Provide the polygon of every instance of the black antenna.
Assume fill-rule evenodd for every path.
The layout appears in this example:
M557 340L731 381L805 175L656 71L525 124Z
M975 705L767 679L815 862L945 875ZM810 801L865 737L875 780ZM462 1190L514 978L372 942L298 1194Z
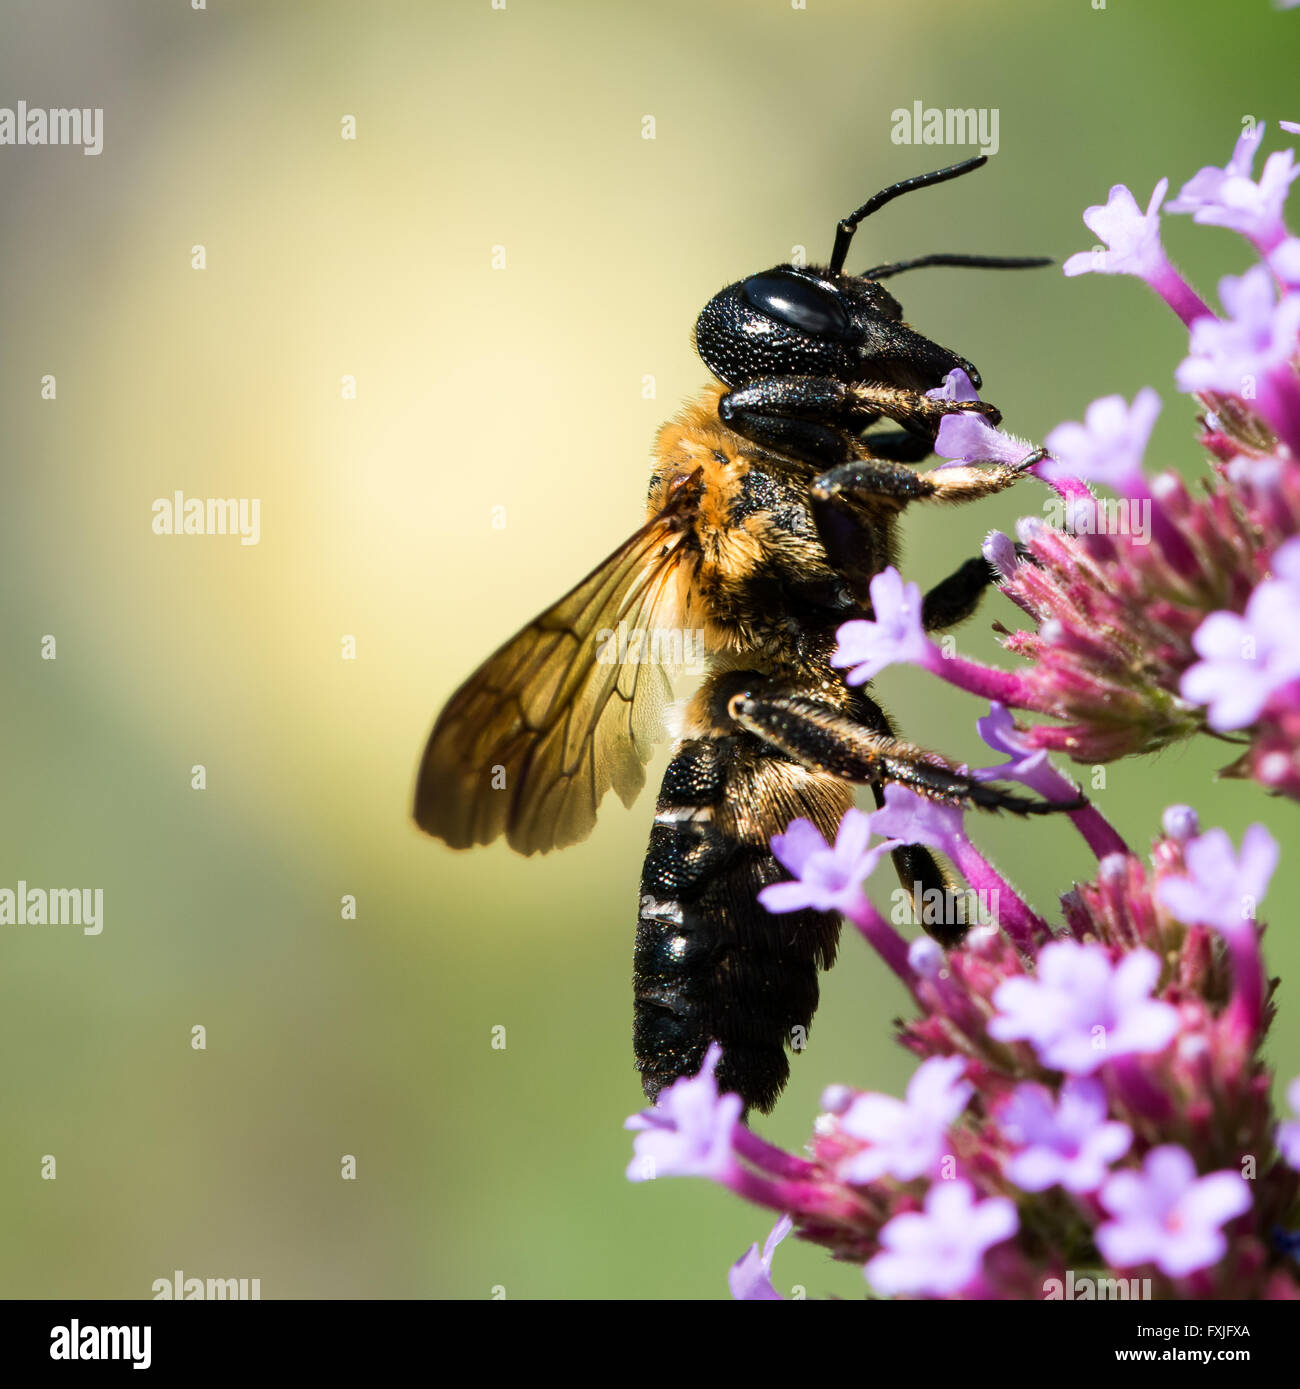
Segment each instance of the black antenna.
M908 260L881 265L863 272L862 279L881 280L909 269L936 266L953 266L998 269L1036 268L1056 263L1052 258L1039 256L1023 257L998 257L956 254L932 254Z
M950 180L980 167L986 163L988 156L980 155L952 166L900 182L877 193L852 214L838 224L830 266L832 273L841 271L856 229L862 220L901 194Z

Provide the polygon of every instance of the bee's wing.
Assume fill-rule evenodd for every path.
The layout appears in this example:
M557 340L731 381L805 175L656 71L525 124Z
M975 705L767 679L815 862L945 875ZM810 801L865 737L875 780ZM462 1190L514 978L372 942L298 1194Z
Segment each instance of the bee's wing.
M671 692L668 669L652 663L620 663L609 631L678 627L684 615L684 596L693 559L683 542L695 510L699 487L694 477L678 485L668 505L563 598L510 639L473 674L449 700L430 736L418 777L414 813L419 827L457 848L489 842L504 833L513 849L528 854L574 843L590 834L600 801L611 785L628 805L644 784L644 765L662 731L660 715Z

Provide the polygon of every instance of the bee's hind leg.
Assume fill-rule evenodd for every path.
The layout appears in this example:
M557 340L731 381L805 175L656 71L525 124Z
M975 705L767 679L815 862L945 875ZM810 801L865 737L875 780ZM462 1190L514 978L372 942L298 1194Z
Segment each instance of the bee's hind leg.
M898 879L912 901L951 901L956 885L928 847L913 844L900 846L891 851L891 858ZM890 737L894 737L894 731L883 709L863 691L859 690L856 697L865 724ZM946 947L958 943L965 933L965 925L959 922L949 923L943 920L933 920L925 925L925 929ZM870 785L877 808L883 808L885 803L884 782L877 781Z
M841 710L798 695L742 691L732 696L727 709L735 723L802 764L872 788L878 805L883 804L885 784L895 783L941 801L1021 814L1077 809L1087 802L1081 798L1066 805L1033 799L979 780L893 736L884 713L864 694L858 695L859 720ZM892 852L895 869L910 897L928 902L950 902L954 886L929 849L920 845L902 845ZM966 920L940 912L937 919L927 916L921 921L926 931L947 947L957 943L965 935Z
M1052 802L1010 791L953 767L941 757L871 728L839 709L797 694L740 691L731 698L727 710L736 724L805 765L858 784L895 783L936 799L987 810L1026 815L1078 810L1088 803L1082 795L1068 802Z

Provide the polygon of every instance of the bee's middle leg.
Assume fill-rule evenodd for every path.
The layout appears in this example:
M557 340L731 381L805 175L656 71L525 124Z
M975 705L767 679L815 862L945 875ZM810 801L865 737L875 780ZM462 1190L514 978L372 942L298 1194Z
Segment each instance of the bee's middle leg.
M918 499L957 503L994 495L1014 485L1042 455L1041 451L1014 465L997 463L980 465L956 463L919 472L887 459L857 458L833 466L814 479L810 491L814 514L821 526L821 513L840 499L867 501L887 498L899 506ZM872 440L868 435L862 442L868 446Z
M891 851L891 859L900 882L910 898L916 900L918 892L923 900L948 901L954 888L953 882L927 847L920 845L903 845ZM877 730L888 737L894 738L894 731L884 710L860 690L857 697L864 724ZM963 931L950 932L943 930L940 923L933 923L941 929L926 929L946 944L954 944ZM876 781L870 785L878 809L885 805L885 782Z
M921 472L883 458L859 458L832 467L814 480L809 493L811 510L821 543L833 568L851 581L862 605L869 606L869 581L872 575L862 575L861 523L842 506L845 499L882 501L899 511L911 501L930 500L961 502L995 494L1017 483L1036 456L1016 465L957 465ZM993 567L981 557L974 557L926 594L923 621L927 631L955 624L973 614L985 589L996 577Z
M987 589L999 577L994 566L981 556L975 556L963 563L958 569L935 585L923 596L922 623L926 631L943 630L956 625L968 618L976 611Z

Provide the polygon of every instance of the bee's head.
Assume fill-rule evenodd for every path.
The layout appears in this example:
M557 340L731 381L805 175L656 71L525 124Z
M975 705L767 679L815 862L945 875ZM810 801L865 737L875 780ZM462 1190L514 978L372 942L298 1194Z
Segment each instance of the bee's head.
M695 326L696 350L710 370L733 390L761 378L797 375L828 377L847 382L895 378L896 372L877 369L896 353L903 308L878 281L825 268L783 264L730 285L708 302ZM915 386L936 387L955 366L966 370L977 389L981 381L972 363L913 334L910 341Z
M901 193L947 180L982 166L987 158L980 156L948 168L908 180L881 191L838 225L834 249L828 267L781 265L728 286L708 303L695 324L695 347L708 368L733 390L767 377L810 375L850 382L874 380L917 389L936 388L951 369L963 368L977 389L982 381L972 363L924 338L903 324L901 305L879 281L906 269L924 265L970 265L994 268L1017 268L1051 263L1044 258L1007 258L955 255L933 255L876 267L856 276L842 270L857 226L863 219Z

